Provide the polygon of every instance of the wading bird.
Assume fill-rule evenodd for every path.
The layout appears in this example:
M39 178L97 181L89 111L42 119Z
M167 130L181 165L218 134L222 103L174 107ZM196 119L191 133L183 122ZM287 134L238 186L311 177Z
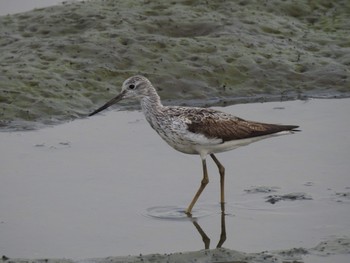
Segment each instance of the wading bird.
M191 214L192 209L200 195L209 181L206 163L207 154L211 157L217 166L220 174L220 200L223 205L225 201L224 192L224 186L225 168L219 161L214 154L234 149L241 146L266 138L278 135L282 133L295 131L299 127L295 125L283 125L262 123L245 120L237 117L214 109L194 107L163 106L159 96L150 81L145 76L133 76L124 81L121 92L114 98L109 101L104 105L93 112L89 116L93 115L124 99L133 99L139 101L146 119L154 130L172 147L181 152L188 154L196 154L200 155L202 161L203 177L199 188L190 204L185 212Z

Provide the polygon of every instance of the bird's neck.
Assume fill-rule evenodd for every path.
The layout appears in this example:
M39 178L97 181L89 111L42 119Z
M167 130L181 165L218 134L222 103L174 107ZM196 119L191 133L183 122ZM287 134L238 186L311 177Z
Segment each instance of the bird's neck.
M157 94L155 90L148 95L143 97L141 100L141 107L143 112L146 116L157 115L161 113L163 106L160 99L159 95Z

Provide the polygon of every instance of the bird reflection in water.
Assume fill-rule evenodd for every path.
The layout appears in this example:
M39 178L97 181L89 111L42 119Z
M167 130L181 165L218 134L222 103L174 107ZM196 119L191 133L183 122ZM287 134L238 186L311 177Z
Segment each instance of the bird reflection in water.
M223 244L226 240L226 232L225 215L226 217L225 210L225 204L223 203L221 203L221 232L219 241L216 247L217 248L221 248ZM210 239L206 234L197 221L197 219L191 217L193 216L191 214L187 216L191 219L191 220L193 224L201 236L204 243L204 247L205 249L209 249L210 247Z

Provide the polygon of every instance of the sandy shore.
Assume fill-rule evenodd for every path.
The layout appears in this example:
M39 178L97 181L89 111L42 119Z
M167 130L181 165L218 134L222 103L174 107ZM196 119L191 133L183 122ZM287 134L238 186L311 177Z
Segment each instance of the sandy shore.
M176 104L229 105L234 103L294 99L314 97L350 97L349 48L349 1L300 0L297 4L286 0L261 1L191 1L185 0L170 2L127 0L118 2L111 0L87 0L83 1L67 1L63 4L11 15L0 16L0 56L1 66L0 89L0 128L25 129L36 128L37 123L55 124L85 116L85 110L105 101L116 93L126 78L139 73L148 77L159 91L162 98ZM134 106L128 103L119 107Z
M221 249L215 249L221 233L222 221L219 203L219 185L216 167L208 159L210 183L200 199L193 214L198 217L196 222L211 241L209 250L204 250L204 244L196 223L173 212L186 208L201 180L201 166L199 157L181 154L168 147L148 125L140 112L126 112L111 111L94 117L29 132L0 132L0 212L0 251L4 262L14 258L43 259L65 258L69 261L98 262L154 262L154 257L160 262L190 262L197 258L197 262L286 262L295 260L306 262L348 262L350 247L350 200L349 163L350 149L348 113L350 109L350 99L277 102L235 105L221 109L250 120L301 125L302 132L265 140L218 156L226 168L227 177L226 186L227 203L225 207L226 239ZM266 202L273 197L276 203Z

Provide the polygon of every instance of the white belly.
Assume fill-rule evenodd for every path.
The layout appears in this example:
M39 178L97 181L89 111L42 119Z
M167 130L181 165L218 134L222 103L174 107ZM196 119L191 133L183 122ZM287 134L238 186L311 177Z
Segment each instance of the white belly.
M170 146L179 151L188 154L196 154L200 155L203 160L208 154L217 153L223 152L235 149L239 147L248 145L255 142L268 138L282 135L291 134L287 131L277 133L263 136L261 136L244 139L228 141L224 142L220 139L209 139L202 135L195 134L197 140L189 140L183 138L175 137L164 136L160 135Z

